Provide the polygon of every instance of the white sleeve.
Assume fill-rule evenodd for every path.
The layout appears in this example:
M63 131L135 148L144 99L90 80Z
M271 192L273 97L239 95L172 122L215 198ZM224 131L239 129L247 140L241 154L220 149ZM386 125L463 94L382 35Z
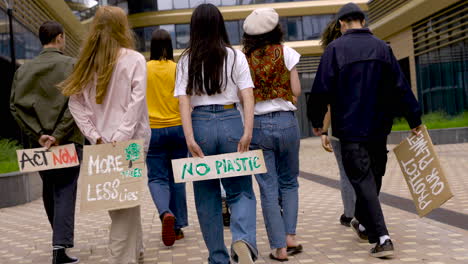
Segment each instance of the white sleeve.
M283 51L285 64L288 70L290 71L299 63L300 57L301 56L298 52L291 48L287 46L283 46Z
M240 90L242 90L248 88L253 88L254 86L251 76L250 69L249 65L245 56L241 51L235 50L236 54L236 64L234 69L235 73L235 78L236 84Z
M187 56L181 57L177 65L176 72L176 79L174 93L174 97L182 96L183 95L187 95L186 93L188 81L188 60Z

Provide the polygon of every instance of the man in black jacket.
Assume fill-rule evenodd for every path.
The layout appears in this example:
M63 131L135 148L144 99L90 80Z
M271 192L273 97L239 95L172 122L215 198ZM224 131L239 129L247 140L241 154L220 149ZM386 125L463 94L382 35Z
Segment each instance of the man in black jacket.
M386 140L391 130L393 119L396 113L403 114L412 129L413 133L417 133L421 123L421 110L408 84L390 47L384 42L373 35L364 25L364 14L357 5L350 3L343 6L337 14L337 23L343 35L328 45L322 57L311 92L308 103L308 116L311 121L316 135L320 135L324 117L330 104L333 135L340 139L344 167L347 175L356 192L355 219L350 223L361 239L367 239L371 243L376 243L375 247L371 249L370 254L375 257L385 257L393 255L393 245L388 232L378 197L387 161Z

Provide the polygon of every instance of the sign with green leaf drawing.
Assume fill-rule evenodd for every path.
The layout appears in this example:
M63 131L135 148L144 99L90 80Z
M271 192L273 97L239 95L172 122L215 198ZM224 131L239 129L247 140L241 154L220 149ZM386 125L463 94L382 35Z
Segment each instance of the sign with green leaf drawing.
M232 177L239 176L258 174L267 172L262 150L255 150L242 153L238 152L218 155L206 156L203 158L188 158L172 160L174 179L175 183L198 181L211 179Z
M80 183L79 188L81 196L80 208L82 212L98 211L103 210L111 210L134 207L140 205L144 176L146 176L145 159L143 144L143 140L132 140L114 144L105 144L88 146L84 146L83 155L83 159L80 174Z

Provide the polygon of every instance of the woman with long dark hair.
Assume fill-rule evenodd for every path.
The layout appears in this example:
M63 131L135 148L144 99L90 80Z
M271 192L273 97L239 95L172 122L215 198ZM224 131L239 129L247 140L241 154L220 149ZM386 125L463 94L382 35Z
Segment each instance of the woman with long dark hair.
M184 52L178 64L175 94L179 99L181 117L185 136L188 148L193 157L201 157L218 154L248 151L252 136L253 116L253 85L247 61L243 53L233 49L230 44L226 30L223 17L219 10L213 4L202 4L195 9L192 15L190 27L190 42L188 47ZM256 239L256 201L252 186L252 176L243 176L220 179L226 191L227 199L231 214L231 221L230 228L232 235L231 257L242 264L251 264L257 258ZM220 184L218 179L199 181L193 183L197 213L204 240L209 252L208 263L213 264L229 264L230 260L224 241ZM244 111L244 126L236 105L242 101ZM190 112L192 106L194 111Z
M148 173L148 185L154 202L158 210L162 225L162 240L165 246L172 246L175 241L184 238L182 228L188 226L185 183L174 183L171 160L175 159L186 158L188 153L181 122L178 104L178 99L173 97L175 84L176 64L173 60L173 54L172 41L169 33L162 29L157 29L152 34L150 59L147 63L147 101L150 125L152 133L147 159Z
M262 210L271 250L270 258L280 261L288 261L288 255L296 254L302 251L302 247L296 240L296 230L298 210L298 195L299 153L300 137L298 124L294 113L297 109L294 104L301 91L299 78L296 66L301 56L292 49L283 45L283 33L279 24L279 16L273 8L261 8L255 10L246 18L244 25L243 48L248 60L255 86L254 92L255 102L255 113L253 138L251 145L252 149L262 149L268 172L255 175L261 192Z

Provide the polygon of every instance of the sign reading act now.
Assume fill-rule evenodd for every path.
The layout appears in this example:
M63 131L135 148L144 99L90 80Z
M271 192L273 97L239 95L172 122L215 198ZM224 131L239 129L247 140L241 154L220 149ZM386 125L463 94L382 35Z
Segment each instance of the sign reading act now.
M211 156L206 156L203 158L188 158L172 160L174 179L176 183L197 181L220 178L266 173L267 171L262 150L257 150L241 153L238 152Z
M78 156L74 144L67 144L69 145L54 146L49 149L44 148L40 148L28 149L17 150L17 155L19 167L21 172L30 172L47 170L78 166L79 164Z

